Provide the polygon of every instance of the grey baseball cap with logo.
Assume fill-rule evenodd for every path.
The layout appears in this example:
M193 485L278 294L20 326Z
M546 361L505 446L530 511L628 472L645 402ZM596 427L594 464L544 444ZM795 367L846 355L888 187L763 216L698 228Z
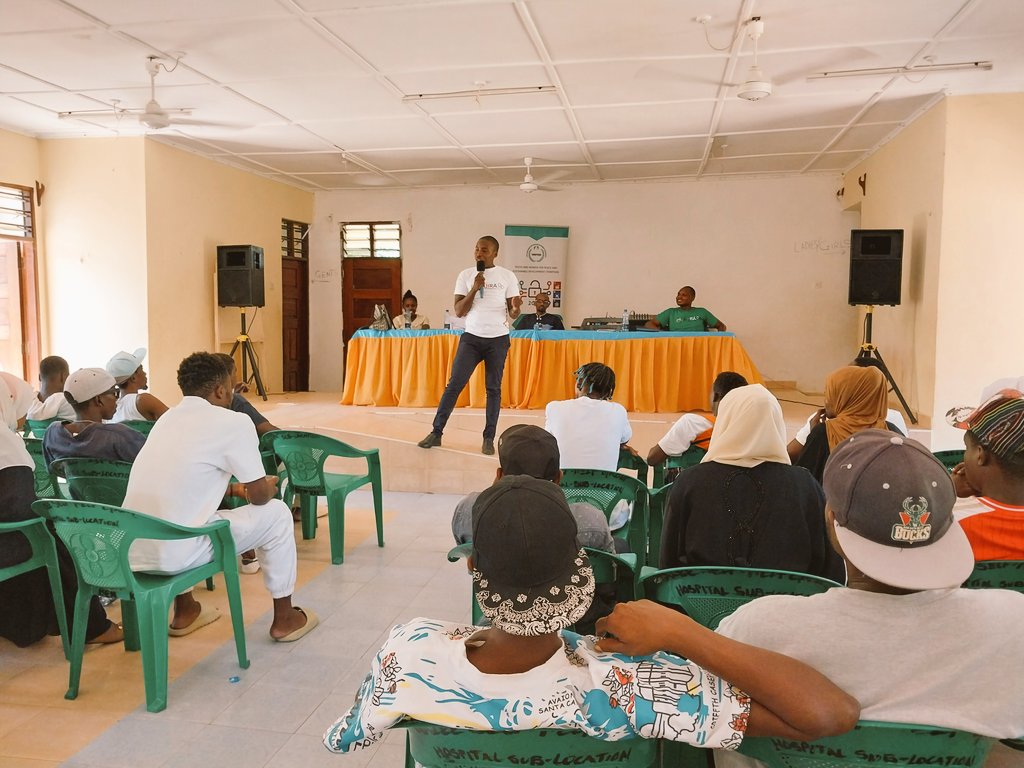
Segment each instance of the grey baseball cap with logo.
M920 443L885 430L872 429L858 432L838 445L832 452L824 470L823 485L827 501L834 514L836 535L847 559L867 576L886 585L909 590L939 589L959 586L974 569L974 556L965 533L952 514L956 497L950 476L942 464Z

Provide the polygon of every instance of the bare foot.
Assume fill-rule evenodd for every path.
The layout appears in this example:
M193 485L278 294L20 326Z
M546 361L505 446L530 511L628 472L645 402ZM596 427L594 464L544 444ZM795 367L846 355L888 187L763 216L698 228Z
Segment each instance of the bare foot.
M184 629L194 622L199 616L202 610L200 603L193 599L189 601L183 601L179 598L175 603L175 608L173 618L170 625L171 629Z
M124 634L123 625L110 621L108 627L104 632L90 640L87 641L87 644L109 644L122 642L124 638Z

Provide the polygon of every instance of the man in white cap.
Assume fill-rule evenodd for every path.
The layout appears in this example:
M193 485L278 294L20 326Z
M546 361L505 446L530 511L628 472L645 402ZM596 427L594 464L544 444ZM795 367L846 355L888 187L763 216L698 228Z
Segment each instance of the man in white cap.
M142 391L148 388L148 377L142 366L146 353L146 348L138 348L132 353L120 351L107 362L106 369L116 380L119 393L116 412L111 420L115 422L135 420L155 421L169 408L152 394Z
M102 368L85 368L72 373L65 382L64 391L65 397L75 411L75 420L70 422L55 422L49 425L43 437L43 453L47 463L64 458L88 458L133 462L146 441L144 435L122 424L103 423L113 415L117 403L114 377Z

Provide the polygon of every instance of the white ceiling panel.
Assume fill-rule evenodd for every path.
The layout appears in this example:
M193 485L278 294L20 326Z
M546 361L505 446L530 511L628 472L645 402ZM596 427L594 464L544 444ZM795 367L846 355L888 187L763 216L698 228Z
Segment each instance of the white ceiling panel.
M346 150L379 149L425 146L430 147L445 143L442 136L425 118L413 116L379 119L358 119L334 121L306 121L308 128L333 144Z
M438 123L463 143L502 143L547 142L572 140L573 134L563 109L511 113L485 113L436 116Z
M550 184L693 175L708 148L712 155L700 175L839 172L874 150L946 94L1024 92L1024 0L492 0L0 0L0 125L40 137L137 135L143 132L135 117L60 120L56 114L113 104L136 110L150 99L146 55L184 53L175 71L158 73L156 98L165 108L193 107L193 119L217 125L173 127L147 136L308 189L371 189L379 187L519 183L524 155L536 158L535 176L558 175ZM991 58L994 71L932 73L923 78L883 75L808 81L814 71L919 64L927 54L937 62ZM753 59L745 24L753 14L764 19L758 59L775 92L757 103L735 96ZM401 95L531 86L556 86L554 93L402 101ZM705 29L693 19L704 12L712 17ZM381 169L380 174L363 170L358 160ZM346 166L340 150L353 154Z
M714 101L695 101L666 104L647 104L631 106L598 107L577 109L575 113L586 140L590 141L604 139L624 139L642 137L665 137L693 135L706 133L710 124Z
M512 2L504 3L463 3L425 7L401 6L374 13L355 13L321 17L321 22L330 30L353 45L371 64L382 70L409 69L505 64L526 64L538 61L536 52L516 14Z
M701 159L707 142L707 137L690 138L604 142L591 142L587 144L595 163L613 163L635 161L675 161L683 159Z

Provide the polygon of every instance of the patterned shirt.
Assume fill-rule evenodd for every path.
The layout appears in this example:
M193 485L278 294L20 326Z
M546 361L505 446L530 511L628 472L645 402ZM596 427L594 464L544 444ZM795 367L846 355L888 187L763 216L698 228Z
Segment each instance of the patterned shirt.
M481 628L419 617L394 628L383 648L379 651L352 707L327 730L323 741L330 751L347 752L369 747L383 737L386 730L406 718L451 727L485 730L522 730L540 728L575 729L608 741L635 737L672 739L703 747L735 749L743 739L751 699L725 681L682 658L662 652L639 658L595 651L595 638L562 630L563 648L542 665L518 674L482 674L468 660L465 641Z

